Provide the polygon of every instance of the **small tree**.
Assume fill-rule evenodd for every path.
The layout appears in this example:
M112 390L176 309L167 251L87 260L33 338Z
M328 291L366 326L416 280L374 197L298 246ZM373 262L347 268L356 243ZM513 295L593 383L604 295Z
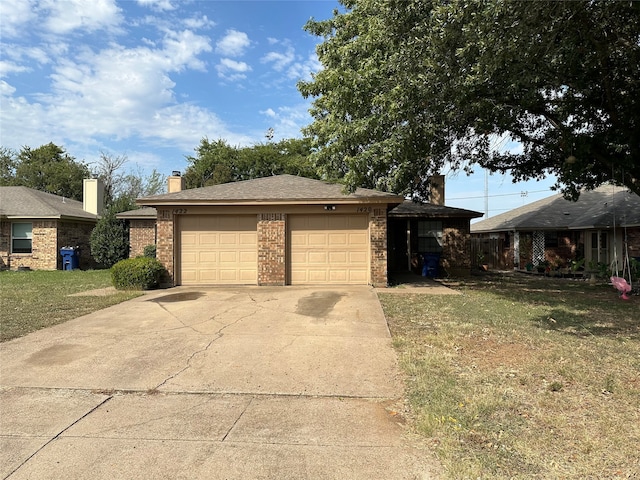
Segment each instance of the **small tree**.
M119 261L128 258L129 252L129 246L128 229L125 221L116 218L115 210L109 209L98 222L90 237L91 254L98 264L110 268Z

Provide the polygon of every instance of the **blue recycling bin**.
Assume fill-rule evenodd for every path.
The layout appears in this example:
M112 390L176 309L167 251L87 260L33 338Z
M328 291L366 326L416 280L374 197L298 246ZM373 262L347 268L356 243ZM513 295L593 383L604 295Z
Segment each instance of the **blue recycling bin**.
M424 253L423 256L423 261L422 276L426 277L435 278L438 274L440 255L439 253Z
M59 250L62 257L62 270L73 270L79 268L79 247L63 247Z

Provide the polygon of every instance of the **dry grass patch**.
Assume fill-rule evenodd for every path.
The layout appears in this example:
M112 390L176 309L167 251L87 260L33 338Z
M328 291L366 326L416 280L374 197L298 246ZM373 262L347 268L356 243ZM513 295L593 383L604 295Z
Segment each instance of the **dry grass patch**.
M414 427L432 442L449 478L640 478L640 296L624 303L611 287L580 282L510 275L486 277L452 285L465 294L460 296L410 295L379 295L406 375Z
M140 292L120 292L113 290L105 290L105 295L74 296L74 294L94 291L98 289L108 289L111 285L110 270L75 271L8 271L0 272L0 303L2 310L0 334L0 341L5 341L25 335L33 331L55 325L107 307L138 296Z

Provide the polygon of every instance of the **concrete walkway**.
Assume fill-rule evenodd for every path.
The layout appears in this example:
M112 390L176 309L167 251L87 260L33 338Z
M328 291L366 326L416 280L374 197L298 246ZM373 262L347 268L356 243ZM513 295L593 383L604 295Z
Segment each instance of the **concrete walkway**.
M157 292L0 345L0 478L7 479L163 479L413 479L436 478L433 457L402 425L402 383L387 326L374 290L370 288L178 288Z

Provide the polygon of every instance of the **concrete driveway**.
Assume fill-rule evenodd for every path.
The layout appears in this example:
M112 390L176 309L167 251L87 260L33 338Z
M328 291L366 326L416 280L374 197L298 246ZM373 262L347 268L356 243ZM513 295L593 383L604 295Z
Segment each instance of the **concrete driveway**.
M0 345L0 478L8 479L138 479L412 479L435 478L432 455L402 426L401 408L402 383L386 323L374 290L367 287L341 288L181 288L156 292Z

